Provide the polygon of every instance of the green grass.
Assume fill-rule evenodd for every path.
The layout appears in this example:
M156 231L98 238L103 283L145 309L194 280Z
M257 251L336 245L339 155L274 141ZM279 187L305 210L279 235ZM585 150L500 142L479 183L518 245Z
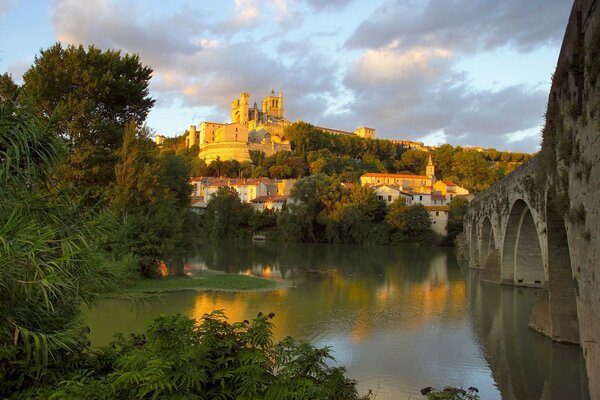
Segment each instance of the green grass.
M264 290L276 289L278 283L271 280L250 276L231 274L211 273L204 277L188 278L190 277L171 277L152 279L141 279L135 282L134 285L127 289L127 292L148 292L167 291L184 290L188 289L195 290L218 290L241 291Z

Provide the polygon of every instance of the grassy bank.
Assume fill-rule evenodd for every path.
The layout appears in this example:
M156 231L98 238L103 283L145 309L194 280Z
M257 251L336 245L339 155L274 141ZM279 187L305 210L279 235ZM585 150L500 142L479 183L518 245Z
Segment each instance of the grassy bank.
M127 289L127 292L151 292L164 291L187 290L222 290L239 291L268 290L275 289L278 283L272 280L249 276L233 274L211 273L202 277L169 277L153 279L141 279L136 281L134 285Z

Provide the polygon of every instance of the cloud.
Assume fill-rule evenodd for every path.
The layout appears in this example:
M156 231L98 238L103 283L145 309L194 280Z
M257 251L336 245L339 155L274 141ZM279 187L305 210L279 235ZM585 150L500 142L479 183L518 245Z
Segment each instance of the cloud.
M544 112L547 96L545 90L524 85L516 85L496 90L481 90L470 87L468 74L458 73L450 69L438 71L428 79L422 77L428 73L416 68L408 73L400 74L393 80L386 81L385 85L373 84L372 79L358 68L348 72L344 83L354 94L352 104L346 114L335 116L353 126L367 125L378 127L378 137L418 139L429 136L434 137L442 131L448 143L504 149L508 147L514 148L518 142L508 144L513 132L529 129L539 125Z
M17 0L0 0L0 18L1 18L8 14L15 6L17 2Z
M360 24L348 40L347 45L353 48L380 48L396 40L402 47L431 46L471 52L482 49L491 49L508 45L523 51L529 51L536 46L548 44L555 45L560 42L572 2L565 0L552 1L540 0L506 0L502 1L484 0L431 0L420 3L408 0L400 1L386 0L373 13L370 17Z
M291 120L301 119L318 125L353 131L357 127L365 125L377 128L378 137L415 139L424 138L438 142L445 139L450 143L476 146L535 150L538 141L536 135L522 135L515 139L514 133L539 128L547 99L545 88L523 84L484 90L473 86L469 74L456 68L465 55L505 46L524 51L539 45L558 43L563 32L567 6L561 1L540 5L540 0L494 2L490 0L432 0L420 4L409 0L395 2L385 1L363 20L350 35L308 19L309 10L327 12L343 8L352 1L340 0L332 2L274 0L263 2L252 0L235 0L222 20L209 20L201 10L193 10L186 5L155 15L141 5L113 0L91 2L56 0L52 18L57 38L69 43L95 44L101 48L116 48L139 53L142 61L154 69L150 92L157 100L157 107L211 110L210 118L227 118L231 101L243 90L251 93L250 103L258 102L273 89L283 93L287 117ZM185 122L171 121L173 131L179 132L191 116Z
M185 107L197 107L216 106L226 115L232 99L238 96L242 90L252 93L251 103L255 101L260 105L263 97L273 88L285 94L285 103L291 118L301 118L309 120L317 117L322 108L314 105L314 99L337 91L336 64L307 45L299 52L290 51L285 61L276 53L266 51L252 39L234 41L225 36L215 35L208 30L198 27L195 18L182 11L159 17L137 12L118 3L109 1L89 3L70 0L62 0L57 3L53 19L58 38L71 43L93 43L102 48L118 48L139 53L142 61L155 69L151 85L152 95L160 98L156 106L170 106L179 102ZM250 19L258 17L252 2L236 1L235 6L237 15Z
M315 11L332 10L339 10L344 8L355 0L326 0L328 1L320 0L305 0Z
M222 34L226 33L230 34L245 29L254 28L259 27L260 17L256 0L234 0L234 15L218 23L214 24L214 31Z
M164 16L151 16L141 7L135 7L126 3L119 3L110 1L92 2L83 2L76 0L58 0L55 4L52 18L57 37L61 41L69 43L93 44L102 48L120 48L126 51L144 54L149 53L159 53L164 57L168 57L174 54L194 52L200 48L199 44L192 41L203 31L196 22L197 14L194 18L189 10L183 9L176 13Z
M444 64L443 60L451 56L450 51L436 48L413 48L407 51L397 51L395 43L382 49L369 50L362 55L358 60L356 64L354 73L359 80L366 84L375 85L383 84L405 78L409 76L413 77L416 75L421 76L424 80L439 73L438 69Z

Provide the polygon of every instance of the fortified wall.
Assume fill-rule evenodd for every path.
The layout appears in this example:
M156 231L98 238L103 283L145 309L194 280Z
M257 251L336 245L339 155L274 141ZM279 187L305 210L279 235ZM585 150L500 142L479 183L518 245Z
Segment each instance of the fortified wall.
M576 0L573 6L550 91L540 154L472 201L466 216L462 251L468 258L470 267L481 269L480 279L488 282L538 288L529 327L557 341L579 343L585 356L591 399L600 399L600 101L600 0Z

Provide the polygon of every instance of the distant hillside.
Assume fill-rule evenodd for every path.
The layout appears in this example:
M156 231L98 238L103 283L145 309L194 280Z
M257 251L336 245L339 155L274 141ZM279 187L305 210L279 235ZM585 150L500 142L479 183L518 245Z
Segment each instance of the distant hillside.
M262 152L251 151L252 162L225 161L217 160L207 165L204 161L198 158L198 147L187 149L185 145L185 134L179 137L167 139L162 145L162 151L171 151L188 157L193 166L191 175L202 176L244 177L297 178L309 175L323 173L345 182L358 182L361 175L368 172L379 172L424 174L429 153L425 147L420 150L411 149L397 141L382 139L367 139L356 136L327 133L308 123L298 122L286 127L284 134L291 142L292 152L280 152L268 157ZM446 144L435 148L430 148L438 179L450 180L474 192L482 191L533 156L525 153L502 152L494 149L466 148Z

